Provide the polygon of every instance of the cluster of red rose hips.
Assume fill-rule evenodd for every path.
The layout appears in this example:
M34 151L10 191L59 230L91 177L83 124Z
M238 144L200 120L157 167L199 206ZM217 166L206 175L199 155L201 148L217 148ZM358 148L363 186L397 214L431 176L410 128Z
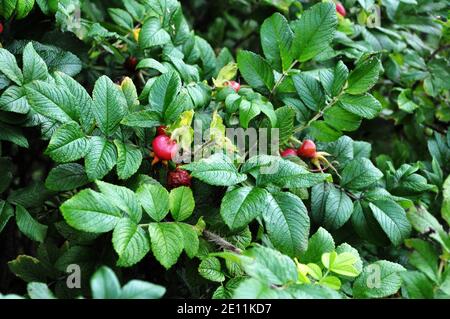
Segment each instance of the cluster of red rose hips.
M159 126L157 129L157 135L154 139L152 143L154 158L152 164L156 164L159 160L166 161L172 160L175 156L178 150L178 144L167 135L166 131L167 127L165 126ZM167 179L167 185L169 189L172 189L181 186L191 186L191 177L188 172L177 167L176 169L168 172Z
M301 146L296 150L292 148L287 148L280 153L282 157L294 156L298 156L304 158L310 159L315 157L317 153L315 143L311 140L308 139L304 140Z

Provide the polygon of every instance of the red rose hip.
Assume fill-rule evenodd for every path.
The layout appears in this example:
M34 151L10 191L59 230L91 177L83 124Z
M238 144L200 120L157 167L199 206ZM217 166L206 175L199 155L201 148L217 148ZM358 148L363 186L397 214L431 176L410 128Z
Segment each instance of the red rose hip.
M191 177L190 175L187 171L177 168L173 171L168 172L167 180L167 184L170 189L176 188L181 186L185 186L190 187L191 185Z
M156 157L162 160L170 160L174 158L178 150L178 146L176 142L170 139L170 137L166 135L160 135L156 137L155 138L152 143L153 151Z
M125 61L124 65L126 69L132 72L134 72L138 63L138 61L136 57L132 56L129 56Z
M343 7L342 3L338 2L336 4L336 10L341 16L345 17L346 15L346 10L344 6Z
M226 84L228 86L235 90L235 92L238 92L239 91L241 86L240 83L239 83L235 81L227 81Z
M279 154L283 157L293 156L297 156L297 151L295 149L291 148L288 148L284 150Z
M0 34L3 33L4 29L4 27L2 23L0 21Z
M305 158L314 158L316 154L316 146L314 142L311 140L308 139L304 140L301 146L298 150L297 152L298 156Z

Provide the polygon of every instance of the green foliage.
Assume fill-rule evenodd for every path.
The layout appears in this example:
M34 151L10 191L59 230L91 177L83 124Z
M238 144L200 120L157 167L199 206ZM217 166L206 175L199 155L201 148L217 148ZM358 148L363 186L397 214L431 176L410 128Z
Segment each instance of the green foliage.
M7 280L0 284L4 298L21 298L10 290L33 299L75 298L82 296L96 299L161 298L166 292L164 287L132 278L149 278L169 288L167 297L258 298L450 298L450 234L450 168L448 27L446 1L343 1L348 15L338 15L333 1L196 1L130 0L113 2L68 0L60 1L5 0L0 3L0 13L5 30L1 33L0 70L0 249L5 238L14 239L6 248L19 256L0 267ZM178 146L180 156L162 161L152 142L162 129ZM279 156L287 148L298 149L307 138L316 144L316 152L310 156ZM67 287L71 265L78 265L83 276L82 289ZM201 23L204 33L195 32L189 27ZM121 287L118 277L129 282ZM36 29L25 29L31 23Z

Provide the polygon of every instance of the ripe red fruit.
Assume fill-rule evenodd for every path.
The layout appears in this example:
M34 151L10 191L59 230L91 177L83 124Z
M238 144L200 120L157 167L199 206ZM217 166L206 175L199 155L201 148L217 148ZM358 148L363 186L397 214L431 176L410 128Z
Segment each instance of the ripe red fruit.
M341 4L343 3L337 2L336 5L336 10L340 15L344 17L346 16L346 12L345 7Z
M297 152L298 156L305 158L314 158L316 154L316 147L315 143L311 140L305 139L307 140L304 140L301 146L298 150Z
M235 81L228 81L227 80L226 85L229 86L237 92L239 91L241 86L240 83L239 83Z
M2 23L0 23L0 34L3 33L4 27Z
M166 131L167 127L168 126L160 125L162 126L158 126L157 129L157 136L162 135L166 135L165 129Z
M176 142L170 139L170 137L166 135L160 135L156 137L155 138L152 143L153 150L156 157L162 160L170 160L175 156L178 149L178 146Z
M137 67L138 62L137 58L133 56L129 56L125 61L124 65L126 69L132 72L134 72L136 69L136 65Z
M167 180L167 184L170 189L171 189L182 186L186 186L190 187L191 185L191 177L190 175L187 171L177 168L173 171L168 172Z
M282 157L295 156L297 156L297 151L295 149L291 148L288 148L284 150L280 153Z

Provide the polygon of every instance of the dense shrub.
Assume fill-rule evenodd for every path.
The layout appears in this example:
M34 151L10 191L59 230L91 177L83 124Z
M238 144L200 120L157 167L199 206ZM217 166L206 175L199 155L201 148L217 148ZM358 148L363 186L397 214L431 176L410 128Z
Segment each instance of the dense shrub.
M0 297L71 298L81 296L96 298L368 298L450 298L450 163L449 43L448 1L411 0L322 2L229 0L225 1L125 0L2 0L0 7L0 240Z

